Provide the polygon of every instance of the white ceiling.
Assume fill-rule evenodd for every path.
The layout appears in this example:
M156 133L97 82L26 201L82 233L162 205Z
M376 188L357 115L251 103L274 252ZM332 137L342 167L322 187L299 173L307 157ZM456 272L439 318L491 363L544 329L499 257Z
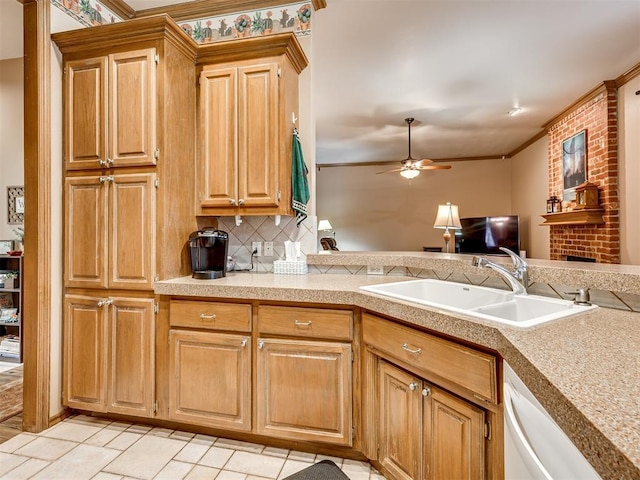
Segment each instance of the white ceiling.
M640 62L640 0L327 0L328 7L315 13L313 28L313 88L318 164L366 161L393 161L407 157L406 116L417 118L412 127L412 156L418 158L443 159L507 154L541 131L541 126L602 81L615 78ZM21 5L15 0L0 0L0 58L13 58L4 53L21 44L21 21L14 18ZM137 10L168 4L172 0L128 0L128 5ZM515 105L524 108L520 115L511 118L505 113Z
M541 131L541 126L602 81L615 78L640 62L640 0L444 0L328 0L328 7L315 13L313 28L314 101L317 125L317 163L400 160L407 157L406 116L416 117L412 134L412 157L442 158L483 156L509 153ZM525 110L512 118L505 113L516 105Z

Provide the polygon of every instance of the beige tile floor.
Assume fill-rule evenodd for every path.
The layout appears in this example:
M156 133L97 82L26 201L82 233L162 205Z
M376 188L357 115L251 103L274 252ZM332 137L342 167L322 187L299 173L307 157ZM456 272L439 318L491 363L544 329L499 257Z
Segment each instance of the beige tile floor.
M0 445L0 479L127 480L131 479L202 480L280 480L325 458L335 462L351 480L384 480L383 476L367 463L352 460L281 449L215 437L78 415L67 419L39 434L22 433Z

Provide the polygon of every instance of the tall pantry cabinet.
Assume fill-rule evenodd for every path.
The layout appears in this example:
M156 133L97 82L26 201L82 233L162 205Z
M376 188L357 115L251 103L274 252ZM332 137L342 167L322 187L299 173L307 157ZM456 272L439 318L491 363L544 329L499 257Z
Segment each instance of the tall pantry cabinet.
M193 197L195 120L195 58L197 45L168 16L162 15L98 27L54 34L53 39L63 54L64 164L64 374L63 401L68 407L152 417L155 403L155 320L157 305L153 290L153 281L187 275L190 270L185 243L190 232L197 229Z

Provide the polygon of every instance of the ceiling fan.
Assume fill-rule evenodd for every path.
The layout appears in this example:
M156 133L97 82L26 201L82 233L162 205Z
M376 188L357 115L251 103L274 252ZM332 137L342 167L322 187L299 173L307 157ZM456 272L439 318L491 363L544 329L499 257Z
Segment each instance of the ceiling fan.
M421 170L439 170L450 169L451 165L432 165L434 160L424 159L414 159L411 155L411 125L415 119L411 117L404 119L408 126L408 154L407 158L401 161L401 165L400 167L380 172L378 174L395 172L399 172L404 178L411 179L417 177Z

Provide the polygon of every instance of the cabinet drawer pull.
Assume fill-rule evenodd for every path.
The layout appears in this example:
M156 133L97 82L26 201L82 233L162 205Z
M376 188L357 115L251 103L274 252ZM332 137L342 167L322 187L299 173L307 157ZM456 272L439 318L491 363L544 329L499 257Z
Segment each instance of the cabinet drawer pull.
M113 302L113 300L109 298L105 299L103 299L98 301L97 303L97 307L101 308L102 307L111 305Z
M417 389L418 385L416 382L413 382L409 384L409 388L411 391L415 391Z
M208 314L201 313L200 316L201 319L206 320L212 320L216 318L216 314L212 314L208 315Z
M246 338L242 340L241 343L241 347L246 347L246 346L248 342L248 341Z
M431 395L431 391L430 387L425 387L422 391L422 396L427 397Z
M298 319L294 320L294 325L297 326L311 326L312 322L313 321L302 322L301 323Z
M235 199L229 199L229 203L232 205L235 205L236 202Z
M259 340L257 345L259 349L262 349L264 346L264 340L261 339Z
M421 354L422 350L421 348L413 349L406 343L405 343L402 345L402 349L410 353L415 354Z
M238 202L239 205L244 205L245 201L244 199L239 199Z
M99 159L98 162L100 166L104 167L108 164L107 163L105 160L101 159Z

